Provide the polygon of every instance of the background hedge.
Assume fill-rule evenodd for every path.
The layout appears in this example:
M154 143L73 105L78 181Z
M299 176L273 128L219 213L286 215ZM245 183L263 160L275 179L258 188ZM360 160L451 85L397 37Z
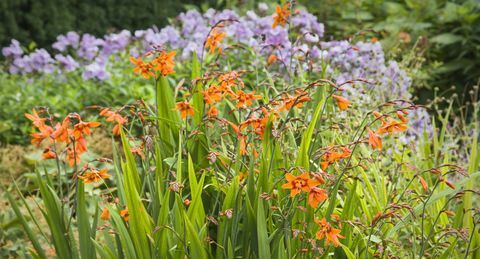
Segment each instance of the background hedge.
M23 45L34 41L37 46L48 47L54 41L58 35L73 30L79 32L87 32L99 36L116 29L144 29L153 25L162 26L167 23L167 18L176 16L180 11L184 10L185 5L192 4L198 5L202 3L208 3L209 0L123 0L0 0L0 46L8 45L12 38L19 40Z

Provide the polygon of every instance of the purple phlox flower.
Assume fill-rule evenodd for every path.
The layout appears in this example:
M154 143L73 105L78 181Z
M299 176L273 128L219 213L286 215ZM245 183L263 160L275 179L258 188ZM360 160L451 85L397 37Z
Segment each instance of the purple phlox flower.
M160 44L162 45L168 42L170 45L170 47L175 49L178 48L183 47L183 40L181 39L180 32L172 26L167 26L161 30L159 36L162 41L164 41Z
M317 59L321 59L322 57L325 53L316 46L313 46L310 50L310 58Z
M100 81L106 80L109 78L109 74L106 70L106 64L105 60L96 58L94 62L86 66L82 76L85 80L95 79L102 80Z
M266 36L265 44L268 45L279 47L289 48L291 45L291 43L288 38L288 30L282 27L276 27L276 28L269 31L268 32L265 36Z
M205 13L204 11L203 17L207 19L208 20L213 19L213 18L215 15L217 11L215 9L211 8L209 8Z
M431 118L429 114L426 109L422 108L418 108L410 111L407 117L409 121L408 123L409 127L405 135L400 136L401 141L406 144L410 144L415 141L423 137L424 134L427 134L427 136L431 137L433 133L433 127L431 123Z
M22 56L15 58L9 68L9 72L13 74L21 73L24 74L32 72L33 70L31 66L31 61L30 63L31 58L29 55L25 55L23 56Z
M251 25L253 25L252 31L253 29L254 33L258 35L265 34L269 33L272 29L272 18L271 16L268 16L264 17L259 17L256 19L251 21L255 22ZM274 29L281 28L279 27L278 27Z
M103 46L102 53L103 56L108 56L114 53L116 53L125 50L129 43L130 43L131 37L132 36L130 31L126 30L122 30L121 32L117 33L113 33L106 36L105 35L104 42L102 45Z
M87 34L83 34L80 43L79 47L77 51L77 55L82 58L87 60L91 60L95 58L97 55L100 49L104 44L104 41L93 36L94 35Z
M251 26L248 26L249 22L243 19L238 22L233 22L226 30L228 36L232 37L235 42L238 42L249 45L256 44L250 41L254 37L254 33L251 29Z
M184 36L187 35L194 33L198 26L199 27L206 26L206 22L202 16L198 11L194 10L189 10L188 12L182 13L178 16L178 20L180 20L182 29L181 28L181 32Z
M412 82L412 80L407 74L405 70L401 69L396 61L390 61L384 73L384 77L389 79L389 85L381 86L383 87L390 88L390 92L392 93L393 97L404 99L410 99L411 95L408 90Z
M59 63L61 68L62 68L66 71L70 72L76 70L79 66L79 64L69 55L67 55L65 56L61 54L57 54L56 56L55 54L55 61L56 59Z
M170 44L170 47L175 48L179 48L183 46L181 46L182 40L178 31L178 30L171 26L167 26L160 31L155 27L139 32L138 30L136 33L137 36L141 36L144 42L142 42L145 52L153 50L153 46L162 46L167 47L164 45Z
M146 32L146 30L136 30L134 33L134 39L137 40L141 39L145 36Z
M53 48L61 52L64 52L67 48L69 46L73 47L74 49L78 48L80 37L76 32L69 32L66 34L57 36L57 41L51 45Z
M11 44L7 47L2 48L2 53L4 57L18 58L19 57L23 54L23 50L22 49L19 42L15 39L11 39Z
M238 14L234 11L232 10L226 9L222 11L218 13L218 11L213 18L209 19L209 23L211 27L212 26L223 20L227 21L228 20L238 20L239 18Z
M300 10L299 12L294 15L293 15L291 20L294 27L299 28L300 32L303 33L311 32L316 34L320 37L323 37L324 33L324 26L321 22L320 24L317 20L317 17L303 10Z
M48 52L44 49L38 49L29 55L30 57L30 66L34 71L38 72L51 73L55 70L54 61L54 60Z
M142 36L143 38L143 46L146 52L147 51L151 51L153 48L153 46L161 45L167 41L167 39L162 39L160 34L158 32L157 28L150 28L144 31Z

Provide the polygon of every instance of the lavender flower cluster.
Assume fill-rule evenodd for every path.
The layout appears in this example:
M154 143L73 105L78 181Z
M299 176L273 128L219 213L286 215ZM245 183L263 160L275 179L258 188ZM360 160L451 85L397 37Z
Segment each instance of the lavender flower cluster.
M132 33L126 30L116 33L109 34L102 38L97 38L89 34L80 35L74 31L57 37L57 41L52 46L55 54L48 52L44 49L38 49L31 53L24 53L19 42L13 39L11 45L2 49L2 54L10 61L9 72L15 74L46 73L44 74L69 72L80 70L85 80L93 79L104 80L109 78L108 67L113 56L126 53L136 56L152 49L153 46L163 46L180 51L177 58L184 59L189 59L193 52L202 55L204 42L212 26L221 21L226 21L225 31L232 42L239 43L256 49L263 53L276 53L281 60L289 60L292 47L287 28L281 27L272 28L272 17L266 4L260 4L257 12L251 11L247 12L245 16L241 16L231 10L217 11L210 9L203 14L194 10L182 13L174 20L173 24L160 30L155 27L144 30L139 30ZM290 29L303 33L308 33L307 40L317 42L324 34L324 25L318 22L315 16L305 11L300 11L292 18ZM311 51L318 54L321 50L314 45ZM306 48L305 44L297 48Z
M97 38L89 34L80 35L75 32L69 32L64 35L59 35L56 42L52 46L56 53L54 56L44 49L37 49L33 52L25 55L18 41L13 38L11 45L2 49L2 54L11 61L9 68L9 73L16 74L45 73L45 74L70 72L78 70L82 70L83 79L87 80L92 79L105 80L109 78L106 66L110 57L117 53L125 51L131 43L132 38L130 31L124 30L122 32L107 35L102 39Z
M235 44L242 44L264 55L275 54L285 66L290 66L292 61L308 58L312 61L313 69L318 71L326 65L328 76L340 83L353 78L365 78L375 83L371 85L360 83L348 85L345 94L355 96L356 102L372 103L372 96L377 103L394 99L412 99L409 90L412 80L396 61L386 62L380 43L362 42L352 43L348 41L322 41L325 26L317 21L317 17L303 10L298 11L292 16L289 26L272 28L272 16L266 4L260 4L257 11L248 11L243 17L231 10L218 11L211 9L202 14L195 10L182 13L169 25L160 30L155 27L132 32L125 30L98 38L92 35L73 32L58 36L56 41L52 46L56 54L52 54L43 49L38 49L31 53L24 53L18 41L12 40L11 45L2 49L3 55L10 61L9 72L14 74L47 73L66 73L74 71L80 71L84 80L107 80L110 76L108 72L117 55L130 55L137 56L150 50L155 46L162 46L179 51L178 59L187 60L195 53L203 57L203 44L211 28L220 21L225 21L223 29L227 34L229 41ZM427 113L419 112L416 117L421 121L416 123L420 125L429 120ZM288 34L293 31L297 37L291 40Z

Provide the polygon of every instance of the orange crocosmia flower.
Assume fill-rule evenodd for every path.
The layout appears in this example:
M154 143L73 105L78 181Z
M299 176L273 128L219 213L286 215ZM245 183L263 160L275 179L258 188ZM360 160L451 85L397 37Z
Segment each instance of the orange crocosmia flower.
M141 74L145 79L149 79L151 77L155 77L155 74L150 70L153 68L151 63L146 63L140 59L136 59L135 57L131 56L130 59L131 63L132 63L136 66L133 71L137 74Z
M222 100L223 94L221 89L216 85L212 85L207 89L203 91L203 97L206 104L213 104L221 100Z
M42 154L42 158L46 160L51 159L53 159L57 157L55 152L53 151L49 148L48 148L44 150Z
M31 144L35 144L35 145L39 146L43 140L50 138L54 131L52 127L44 125L45 126L43 126L39 128L40 132L31 134Z
M350 102L345 98L340 96L334 95L331 96L335 99L335 100L340 110L345 110L349 108Z
M255 100L260 99L263 97L260 95L255 95L254 92L250 93L245 93L244 91L240 90L239 89L236 93L234 98L238 101L237 106L238 108L246 106L251 106L254 99Z
M50 138L53 132L54 131L52 127L45 125L46 118L42 118L40 117L35 109L32 109L32 114L25 113L25 117L33 122L33 124L40 132L31 134L32 140L31 138L31 143L37 145L37 146L41 144L45 139Z
M223 51L222 50L219 46L220 43L224 38L226 34L218 29L216 28L214 28L210 33L205 43L205 48L209 49L209 53L213 53L218 49L219 52Z
M404 117L402 112L401 111L397 111L397 116L403 123L407 123L407 119Z
M94 183L99 181L103 179L107 179L110 178L110 175L108 175L108 168L107 170L106 168L99 171L95 169L93 169L78 177L79 178L83 180L85 184Z
M213 106L208 110L207 115L208 117L213 118L217 117L219 113L218 109L214 106Z
M244 156L247 155L247 136L242 136L244 135L240 136L239 141L240 139L240 155Z
M340 147L341 151L335 151L333 147L331 146L327 148L327 150L323 156L323 162L320 163L322 170L325 170L327 167L335 162L345 158L349 157L351 153L350 149L346 147Z
M234 93L231 89L231 87L235 86L239 86L242 88L244 87L244 83L241 79L239 73L235 71L230 71L232 72L225 73L220 75L218 79L218 80L220 84L220 89L225 92L225 93L230 95L234 95Z
M32 121L34 126L40 129L41 128L45 126L45 124L46 118L40 118L36 110L34 109L32 109L32 114L25 113L25 117L30 120Z
M326 238L326 245L330 244L328 243L334 243L332 244L337 248L340 244L339 238L345 238L341 235L340 234L341 230L333 228L326 220L324 217L322 220L315 219L315 222L320 226L320 230L316 233L316 238L320 240L324 238Z
M308 199L308 203L311 207L316 208L318 207L319 203L323 202L324 201L328 198L327 193L325 190L317 187L312 187L309 194Z
M117 136L120 135L120 130L123 125L121 124L116 124L112 129L112 134Z
M341 148L341 153L338 155L340 159L346 158L350 156L351 152L351 150L347 147L341 147L340 150Z
M455 185L453 183L446 179L441 179L441 181L443 181L446 185L452 189L456 189Z
M126 209L120 211L120 215L124 220L125 221L127 222L129 219L129 213L128 208L124 208Z
M80 121L80 122L74 125L74 127L73 134L75 138L79 138L82 134L89 135L91 134L90 128L100 127L98 126L102 125L98 122L88 122Z
M103 109L99 112L99 115L103 117L110 118L114 113L112 110L111 112L109 108L105 108Z
M288 182L282 185L282 188L291 190L291 197L294 197L301 192L310 192L312 187L316 187L319 183L318 181L309 177L309 173L304 173L298 176L294 176L294 175L290 173L286 173L285 177Z
M176 51L166 52L167 51L162 51L159 56L152 61L153 68L155 71L159 71L162 76L166 76L174 73L174 69L175 63L173 59L173 58L176 54Z
M111 111L107 108L104 108L99 114L100 116L105 117L106 117L106 121L110 122L115 121L117 124L113 127L112 132L114 135L118 135L120 134L120 130L123 125L128 122L128 119L115 112Z
M421 184L425 191L428 191L428 186L424 178L420 176L417 176Z
M267 60L267 65L269 66L276 62L278 59L278 57L277 56L272 54L272 55L269 56Z
M368 142L370 146L374 149L382 149L382 141L378 134L369 129L368 128L369 134Z
M75 149L79 154L83 154L84 153L88 150L85 138L84 138L82 134L77 140L76 138L75 145Z
M223 122L225 122L231 126L235 133L236 133L237 137L239 137L243 135L240 130L240 127L229 121L224 119Z
M106 206L102 211L102 212L100 216L101 219L105 221L109 220L110 218L110 213L108 208Z
M378 134L393 133L406 131L408 128L408 127L405 122L394 120L396 119L388 118L385 122L384 120L382 125L377 131Z
M144 159L145 159L145 155L143 151L144 150L144 146L143 143L142 144L135 147L131 147L130 150L132 153L133 154L134 154Z
M262 107L263 118L260 118L252 117L248 119L240 124L240 129L244 129L249 126L253 127L253 132L257 135L263 138L264 132L267 125L270 119L270 112L264 107ZM272 118L275 119L277 115L273 114Z
M271 119L273 121L276 120L279 116L276 110L272 110L272 112L271 112L265 107L263 107L261 108L263 116L261 124L265 127Z
M273 18L273 21L272 28L276 28L277 25L285 26L287 22L290 15L290 3L286 3L283 7L277 5L276 10L276 12Z
M279 108L279 111L287 111L291 109L293 107L300 108L304 105L302 104L311 100L311 99L308 95L308 93L304 91L296 91L296 95L295 96L291 96L287 94L284 95L283 100L283 106Z
M252 152L255 159L259 157L259 153L258 153L256 148L255 147L254 143L250 143L249 142L248 147L250 147L251 151Z
M321 171L320 173L312 172L311 174L313 178L314 179L320 184L325 184L326 182L322 175L322 174L326 174L325 172Z
M326 170L331 163L328 161L323 161L319 163L321 164L320 165L322 170Z
M58 122L55 126L55 130L52 134L52 136L55 140L60 142L69 143L70 141L69 136L71 132L70 131L68 128L68 125L70 121L69 117L66 117L62 122L61 124L59 123Z
M239 181L242 182L247 178L248 174L248 172L240 172L239 177Z
M376 117L374 118L379 119L383 122L385 121L383 114L380 113L376 111L372 111L374 112L372 114Z
M192 105L186 100L185 101L179 102L176 103L176 110L180 111L181 117L182 118L184 119L188 117L186 116L193 116L194 114L194 110Z
M242 130L249 126L251 126L255 129L256 128L261 127L262 123L262 119L260 118L253 117L246 120L240 124L240 129L242 129Z
M123 124L127 122L127 119L119 114L115 112L107 110L109 109L107 108L101 112L100 115L106 117L106 121L110 121L108 122L114 121L120 124Z

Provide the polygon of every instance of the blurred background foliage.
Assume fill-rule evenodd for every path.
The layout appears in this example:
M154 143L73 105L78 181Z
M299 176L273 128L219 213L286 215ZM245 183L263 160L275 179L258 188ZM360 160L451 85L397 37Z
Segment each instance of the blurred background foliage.
M215 5L216 1L212 0L205 0L201 1L191 0L104 0L1 0L0 4L0 46L8 45L12 37L25 44L32 42L41 47L48 47L55 41L56 37L69 31L74 31L93 34L97 36L102 36L106 33L120 29L134 30L147 28L153 25L160 27L168 23L167 19L175 16L185 9L185 5L199 4L203 3Z

